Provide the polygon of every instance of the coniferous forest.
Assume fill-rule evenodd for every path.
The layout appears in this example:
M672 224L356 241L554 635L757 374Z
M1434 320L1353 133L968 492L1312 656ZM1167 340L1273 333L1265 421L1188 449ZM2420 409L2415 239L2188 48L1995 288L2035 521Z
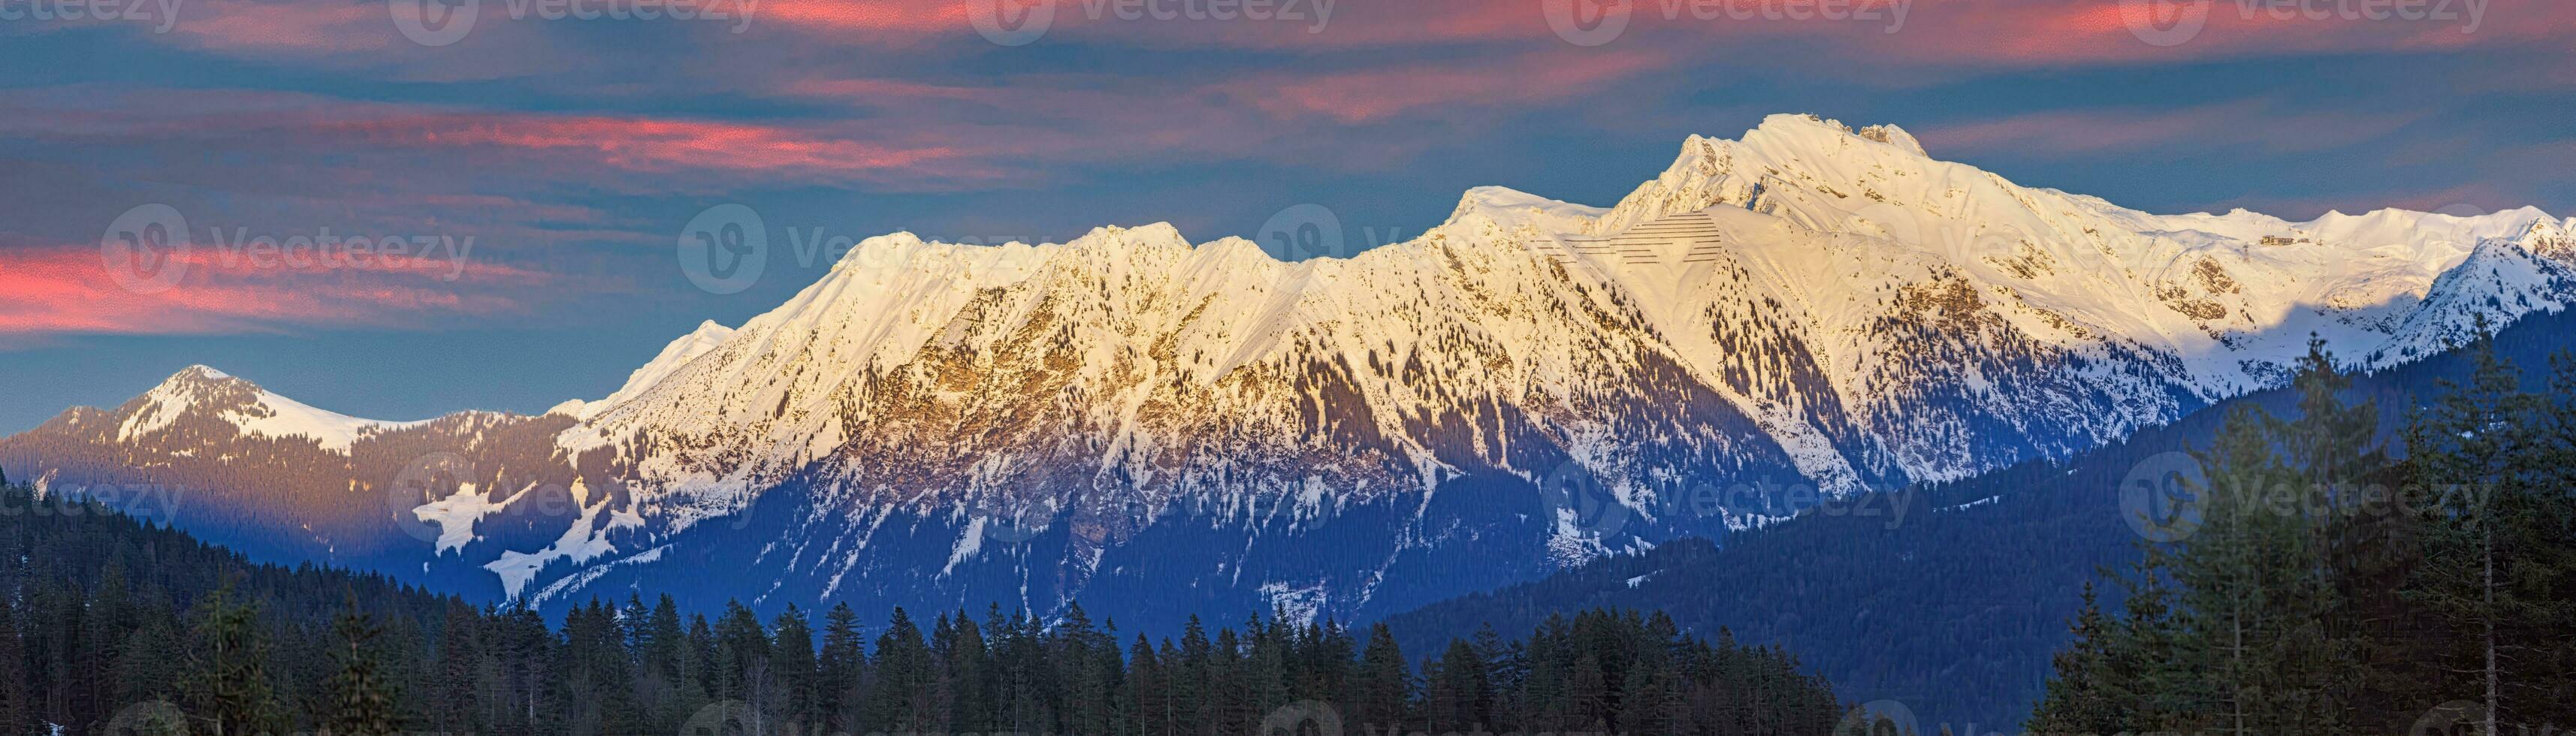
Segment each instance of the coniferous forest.
M867 616L846 606L762 614L743 604L691 612L647 591L578 605L552 619L524 606L478 606L378 577L323 568L270 566L84 501L0 483L0 728L11 734L981 734L1316 734L1343 733L1896 734L1890 722L1866 724L1787 650L1739 643L1724 628L1696 638L1665 614L1608 609L1525 618L1508 636L1491 628L1408 652L1385 624L1354 628L1273 617L1166 632L1124 632L1075 608L1048 620L999 609ZM2197 472L2147 525L2163 535L2089 588L2026 729L2047 734L2551 733L2576 714L2576 430L2576 356L2554 360L2539 391L2487 339L2467 349L2463 376L2413 404L2397 432L2318 344L2293 379L2294 402L2236 404L2193 453Z
M252 564L239 555L86 503L0 485L0 581L9 593L0 610L0 732L11 734L748 734L993 733L1050 734L1448 733L1829 734L1847 717L1827 683L1807 674L1787 652L1683 635L1665 616L1603 610L1552 619L1514 639L1488 631L1435 652L1401 652L1387 630L1256 619L1235 626L1129 636L1074 609L1055 621L989 609L918 617L898 609L872 621L844 605L815 613L791 608L766 620L739 603L714 612L682 612L666 597L587 602L552 622L527 607L479 607L375 577L319 568Z
M2526 391L2518 368L2498 356L2491 338L2470 347L2472 373L2411 410L2395 448L2374 429L2378 407L2338 398L2351 381L2316 347L2294 380L2300 399L2294 419L2240 406L2196 456L2205 479L2191 479L2189 514L2175 516L2134 565L2105 573L2108 589L2090 590L2028 729L2035 733L2448 734L2543 734L2576 725L2576 495L2576 357L2556 357L2545 392Z

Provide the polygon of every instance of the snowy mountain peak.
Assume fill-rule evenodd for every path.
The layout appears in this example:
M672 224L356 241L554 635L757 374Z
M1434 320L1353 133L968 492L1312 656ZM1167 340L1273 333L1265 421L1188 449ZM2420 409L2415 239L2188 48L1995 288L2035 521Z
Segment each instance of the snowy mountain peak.
M187 366L166 381L196 381L230 379L230 375L208 366L200 364Z
M2576 266L2576 236L2572 236L2567 226L2543 216L2532 218L2526 230L2512 238L2512 242L2536 254L2562 264Z
M153 389L116 410L117 440L134 443L184 424L201 429L227 427L234 436L313 441L325 451L345 453L356 440L375 433L419 424L360 419L316 408L266 390L250 382L204 365L193 365L178 371Z
M627 381L615 392L597 402L567 402L552 409L547 413L565 413L584 420L592 419L599 412L640 395L690 361L720 345L734 334L734 330L708 319L692 331L672 341L652 359L631 373Z

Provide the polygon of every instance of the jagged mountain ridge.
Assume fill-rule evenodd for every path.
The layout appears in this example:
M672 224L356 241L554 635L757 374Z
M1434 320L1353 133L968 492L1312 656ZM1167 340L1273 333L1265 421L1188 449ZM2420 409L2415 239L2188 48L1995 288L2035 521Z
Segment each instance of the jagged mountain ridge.
M310 445L238 430L300 475L302 508L226 490L246 530L281 531L329 554L384 549L378 566L529 598L574 596L712 547L735 548L753 572L734 594L790 600L849 595L852 582L928 576L910 595L974 605L979 594L1048 607L1085 590L1207 584L1229 605L1282 604L1338 615L1448 591L1421 572L1468 561L1435 549L1476 538L1514 575L1762 520L1769 508L1678 514L1674 495L1688 484L1803 479L1831 493L1912 479L1954 479L2034 456L2064 456L2276 381L2311 332L2373 366L2422 357L2460 339L2473 318L2560 310L2571 283L2567 223L2531 209L2474 217L2388 211L2294 223L2255 214L2153 216L1929 158L1903 130L1776 115L1735 142L1693 137L1667 171L1606 211L1492 187L1470 191L1446 223L1417 239L1345 258L1283 263L1236 237L1194 246L1169 225L1103 229L1064 245L949 246L899 234L865 240L816 285L736 330L708 323L670 345L610 397L528 417L480 414L412 425L355 423ZM212 439L183 447L170 432L114 432L161 405L141 398L113 412L81 409L0 445L0 461L82 481L244 476ZM1572 466L1596 476L1620 523L1538 498L1480 502L1452 490L1522 494ZM1338 536L1331 523L1374 529L1357 561L1309 566L1265 554ZM1140 549L1217 557L1214 570L1148 570ZM376 540L389 523L425 543Z

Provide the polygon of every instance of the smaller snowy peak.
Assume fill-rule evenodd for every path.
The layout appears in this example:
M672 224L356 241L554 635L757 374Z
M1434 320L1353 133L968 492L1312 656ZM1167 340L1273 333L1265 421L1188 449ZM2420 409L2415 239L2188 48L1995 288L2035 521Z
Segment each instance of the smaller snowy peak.
M1582 232L1607 213L1606 209L1570 203L1499 186L1483 186L1469 189L1441 228L1445 230L1480 227L1490 224L1506 228L1533 226L1550 233Z
M2541 257L2566 265L2576 266L2576 237L2571 237L2570 232L2564 224L2544 217L2532 220L2519 235L2512 238L2512 242Z
M317 441L322 450L345 453L357 439L374 433L418 425L423 422L390 422L357 418L319 409L266 390L250 382L203 365L192 365L178 372L123 408L116 439L126 442L138 441L189 419L200 419L232 425L240 435L279 439L299 437Z
M175 373L122 409L123 416L117 432L117 440L130 442L162 430L177 422L184 416L201 409L222 409L255 402L258 396L266 393L254 384L203 365L192 365Z
M734 334L734 330L709 320L670 343L651 360L631 373L629 379L615 392L597 402L567 402L552 409L548 413L569 413L579 419L587 420L613 407L642 394L696 358L720 346Z
M1453 221L1471 213L1487 213L1520 211L1569 218L1584 218L1597 217L1606 211L1600 208L1574 204L1501 186L1481 186L1467 190L1451 216Z
M2576 291L2576 268L2527 245L2499 237L2481 241L2461 264L2444 272L2432 285L2424 302L2410 313L2405 323L2370 357L2374 363L2386 364L2421 358L2466 344L2475 337L2478 321L2485 318L2489 330L2500 328L2516 316L2536 312L2558 313L2568 306L2568 294Z

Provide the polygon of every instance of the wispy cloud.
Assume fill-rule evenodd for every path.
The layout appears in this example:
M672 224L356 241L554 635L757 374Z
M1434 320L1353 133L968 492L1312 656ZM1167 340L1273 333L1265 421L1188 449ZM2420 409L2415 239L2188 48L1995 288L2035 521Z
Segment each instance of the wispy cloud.
M208 246L176 252L157 268L173 268L180 277L167 284L125 285L99 246L0 246L0 345L30 345L50 336L81 334L225 334L283 331L301 327L361 327L432 328L442 319L522 312L529 305L513 295L532 287L557 285L550 275L496 263L471 260L470 250L452 261L443 255L325 263L313 254L222 252Z
M348 126L367 145L402 145L487 151L519 150L561 154L621 170L665 173L695 171L756 172L767 176L829 179L925 170L958 154L953 148L937 145L909 145L850 137L812 128L725 121L598 116L566 116L514 113L437 114L359 123Z

